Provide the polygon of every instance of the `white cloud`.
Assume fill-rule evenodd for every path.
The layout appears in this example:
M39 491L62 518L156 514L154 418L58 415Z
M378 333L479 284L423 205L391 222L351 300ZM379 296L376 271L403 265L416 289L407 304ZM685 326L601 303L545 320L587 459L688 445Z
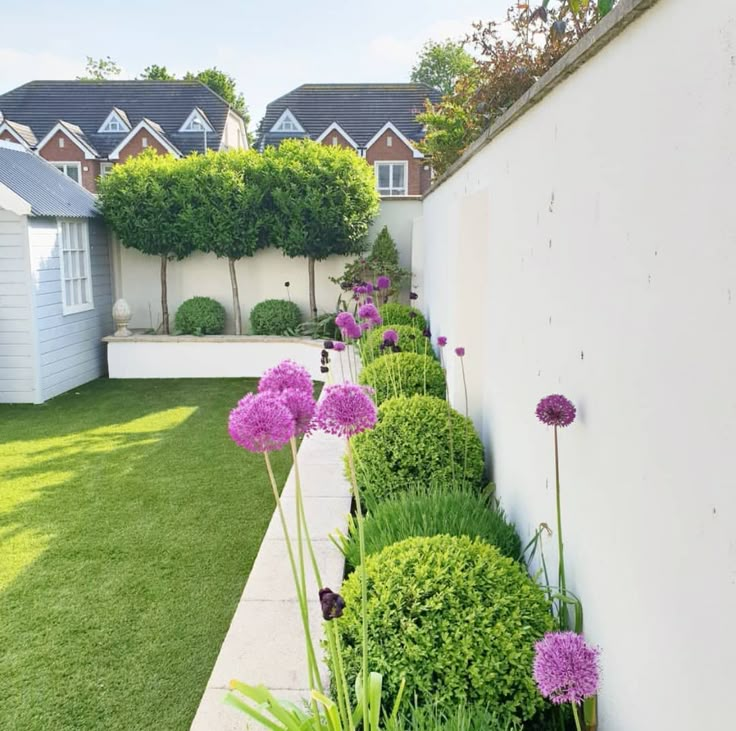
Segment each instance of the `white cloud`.
M0 47L0 93L7 91L31 80L46 79L72 79L84 72L84 60L74 59L43 51L34 53L6 47Z

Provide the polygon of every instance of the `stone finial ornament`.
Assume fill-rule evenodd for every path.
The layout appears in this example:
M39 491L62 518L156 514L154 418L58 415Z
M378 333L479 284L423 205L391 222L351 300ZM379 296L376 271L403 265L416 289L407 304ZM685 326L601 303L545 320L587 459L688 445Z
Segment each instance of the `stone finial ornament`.
M112 315L116 328L114 335L116 337L127 337L133 334L127 327L132 315L130 307L126 300L121 298L114 303L112 310Z

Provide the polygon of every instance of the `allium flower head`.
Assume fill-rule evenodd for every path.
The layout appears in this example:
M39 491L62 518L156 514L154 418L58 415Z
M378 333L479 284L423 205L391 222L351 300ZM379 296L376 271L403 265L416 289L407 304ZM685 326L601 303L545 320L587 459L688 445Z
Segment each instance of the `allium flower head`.
M272 392L278 394L288 388L303 390L311 395L313 392L313 387L312 380L308 372L305 368L293 361L289 360L285 360L277 365L266 371L260 380L258 388L259 392Z
M536 415L540 421L548 425L563 427L569 426L574 420L576 416L576 410L574 405L566 397L556 394L541 399L536 408Z
M586 698L595 695L598 689L599 673L598 662L599 650L587 645L582 635L570 631L549 633L537 643L533 668L533 675L541 694L555 704L572 703L579 704Z
M281 394L281 398L283 402L289 410L294 419L295 427L295 436L307 435L312 431L316 405L312 394L299 389L287 388Z
M323 344L324 349L330 350L329 349L334 349L334 344L332 340L325 340Z
M465 348L463 347L458 347L454 349L457 356L462 357L465 355Z
M373 284L370 282L366 282L365 284L364 282L365 292L367 294L371 294L374 290Z
M354 384L341 384L326 387L317 406L316 421L319 428L325 432L339 436L349 437L374 427L377 419L377 412L376 407L369 395L372 389Z
M364 320L369 320L373 322L380 318L379 313L377 309L374 305L370 303L366 303L361 306L358 311L359 317Z
M338 352L340 352L344 351L346 346L343 342L339 341L335 341L333 344L333 349Z
M341 595L332 591L331 589L326 587L319 590L319 596L323 618L328 621L342 616L345 605L345 601Z
M249 451L258 453L279 450L295 435L295 419L280 396L274 393L266 392L257 394L247 394L230 413L228 424L228 430L231 437L238 445Z
M371 321L365 321L360 323L360 330L364 332L370 330L373 326Z
M378 289L383 290L390 288L391 281L388 276L383 275L378 277L377 280L376 285Z
M347 327L341 330L345 338L356 340L360 339L362 334L362 329L357 323L353 321L353 323Z
M437 339L437 343L439 347L445 347L447 344L447 337L443 336L439 336Z
M384 345L392 345L397 343L399 339L399 336L396 330L392 329L386 329L383 334L383 339Z
M336 316L335 321L337 327L342 329L347 328L356 323L352 314L348 312L341 312Z
M354 293L358 295L365 294L367 291L365 287L365 285L361 284L360 285L356 285L353 289Z

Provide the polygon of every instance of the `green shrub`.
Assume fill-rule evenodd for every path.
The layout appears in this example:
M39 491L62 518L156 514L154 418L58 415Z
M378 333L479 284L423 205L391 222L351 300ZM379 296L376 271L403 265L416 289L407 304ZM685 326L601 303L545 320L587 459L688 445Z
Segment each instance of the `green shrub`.
M448 429L448 406L446 401L433 396L416 395L387 400L379 408L376 428L357 435L352 440L356 463L357 477L367 503L372 507L379 501L402 493L413 488L424 488L433 484L462 485L477 489L482 485L484 469L484 452L482 444L471 421L450 408L452 440ZM467 441L467 463L464 475L463 470L466 454L465 445Z
M409 325L417 328L422 332L427 326L427 322L421 312L417 309L401 303L390 302L378 308L384 325Z
M296 304L287 300L275 299L269 299L255 305L250 314L250 319L253 332L258 335L279 335L290 334L297 330L301 321L301 312Z
M426 355L435 358L434 350L429 339L423 336L422 331L412 326L406 325L383 325L370 330L367 335L361 353L364 366L381 355L393 352L389 350L380 350L384 340L384 334L386 330L392 329L399 335L398 344L402 352L412 352L422 355Z
M394 698L403 676L406 680L405 698L415 699L418 705L434 704L439 711L450 711L461 704L481 704L496 711L500 722L523 722L529 719L545 705L531 676L535 642L554 626L545 596L519 563L502 556L494 546L467 537L437 536L406 539L366 559L368 594L367 610L369 667L383 676L386 698ZM342 593L347 607L337 626L342 642L346 676L353 679L360 672L362 648L361 633L361 572L355 572L343 583Z
M180 305L175 315L175 328L178 332L195 335L220 334L224 331L225 323L225 309L220 303L211 298L196 296L187 300Z
M410 396L416 394L430 395L443 398L446 392L444 371L439 363L434 357L410 352L386 353L384 357L376 358L360 371L359 380L361 384L371 386L375 391L376 403L380 405L383 401L398 396Z
M364 525L365 548L368 556L380 552L384 547L411 537L445 535L476 537L498 548L502 555L518 561L521 551L521 542L514 525L508 522L502 510L494 505L487 495L463 489L457 489L450 486L413 490L377 504L366 519ZM354 567L360 563L356 524L351 520L349 535L342 547L348 565Z

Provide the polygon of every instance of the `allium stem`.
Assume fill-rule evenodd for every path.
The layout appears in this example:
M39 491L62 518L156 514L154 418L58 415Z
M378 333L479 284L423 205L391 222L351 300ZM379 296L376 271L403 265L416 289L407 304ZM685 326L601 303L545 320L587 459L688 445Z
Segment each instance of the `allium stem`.
M455 479L455 465L454 454L453 435L451 413L451 407L449 399L449 387L446 368L444 362L442 347L440 349L440 364L443 370L445 390L445 398L447 407L449 447L450 451L450 463L453 486L456 486Z
M579 716L578 708L576 703L572 703L573 713L577 731L583 731L582 728Z
M556 486L557 537L558 541L558 572L560 593L562 597L567 597L565 572L561 512L561 499L558 442L558 427L554 425L555 480ZM567 606L562 598L560 599L558 617L561 629L567 629L568 624L567 613Z
M294 436L290 441L294 469L295 471L295 490L297 498L298 524L301 524L304 541L307 547L315 577L318 587L322 587L323 585L312 541L309 533L304 506L298 462L298 455L296 439ZM306 597L306 587L304 587L305 595ZM302 563L302 572L304 571Z
M465 408L465 415L466 419L464 429L464 450L463 473L463 484L466 477L468 442L469 407L468 393L466 377L464 366L464 358L462 355L460 359L464 390Z
M320 692L324 692L320 676L309 625L308 608L306 598L301 589L303 583L300 579L295 559L287 525L275 477L268 452L263 452L272 489L283 532L300 608L305 636L310 684L314 685Z
M369 706L368 659L367 596L367 578L365 541L361 500L356 474L354 457L351 440L347 437L347 451L350 476L356 504L356 516L358 528L360 560L362 619L362 679L364 728L367 724Z
M426 377L427 369L427 355L429 338L425 336L424 341L424 354L425 358L423 362L423 395L426 396L427 394L426 387L427 375Z

